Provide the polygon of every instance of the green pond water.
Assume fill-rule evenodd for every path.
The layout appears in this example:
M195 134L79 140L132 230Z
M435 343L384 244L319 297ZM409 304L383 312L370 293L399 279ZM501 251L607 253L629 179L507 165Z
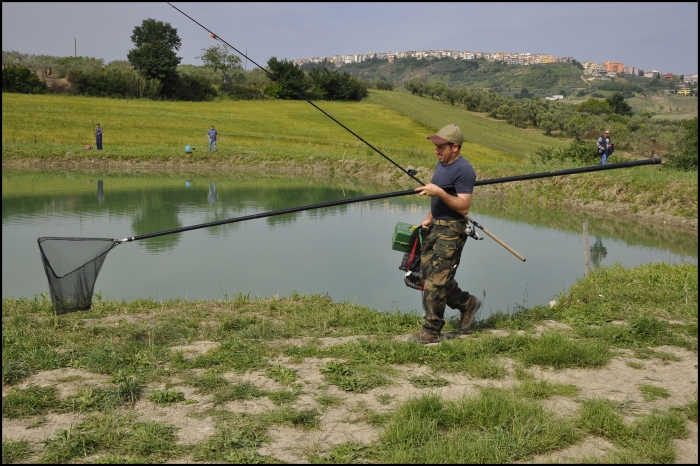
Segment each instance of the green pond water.
M109 252L94 288L105 299L130 300L138 298L206 300L231 298L240 294L252 297L327 294L335 301L349 301L380 310L420 311L420 293L405 286L399 266L403 255L390 247L396 222L417 224L426 216L429 199L406 196L307 211L200 229L122 244ZM167 173L140 172L3 170L2 191L2 297L30 297L50 292L37 245L38 237L87 237L116 239L292 207L406 189L396 185L364 182L350 178L328 178L255 172ZM582 220L587 220L592 267L620 264L631 266L654 262L697 263L697 235L665 227L662 222L636 223L613 217L512 204L479 195L477 187L470 216L526 258L524 263L479 230L482 241L468 240L456 278L461 287L485 299L480 318L497 311L510 312L522 305L546 304L585 274Z

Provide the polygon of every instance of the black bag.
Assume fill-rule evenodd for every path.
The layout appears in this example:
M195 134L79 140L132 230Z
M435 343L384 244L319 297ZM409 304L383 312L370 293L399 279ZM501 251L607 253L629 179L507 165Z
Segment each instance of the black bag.
M422 227L418 227L413 230L410 238L399 269L407 272L404 278L404 281L407 286L411 288L421 290L423 289L423 285L420 280L420 264L421 248L423 240L423 234L426 229Z

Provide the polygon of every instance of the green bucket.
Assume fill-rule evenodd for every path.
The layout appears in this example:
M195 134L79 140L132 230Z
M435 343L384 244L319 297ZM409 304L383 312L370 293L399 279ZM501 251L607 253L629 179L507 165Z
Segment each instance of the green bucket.
M392 240L392 250L403 252L406 252L408 247L409 241L412 234L413 230L416 226L402 222L398 222L395 227Z

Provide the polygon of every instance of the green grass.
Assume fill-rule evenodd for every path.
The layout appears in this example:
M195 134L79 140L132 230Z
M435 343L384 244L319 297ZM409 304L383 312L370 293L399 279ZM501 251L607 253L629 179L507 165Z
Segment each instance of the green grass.
M175 444L175 428L156 422L134 422L133 416L121 416L110 414L97 414L69 429L57 431L47 442L39 460L40 463L59 464L98 453L107 462L160 462L181 455L185 449Z
M186 164L196 161L214 161L231 157L238 161L263 158L286 163L292 162L308 164L314 157L338 162L346 158L372 162L387 163L382 157L309 104L302 101L228 101L200 103L110 99L48 95L3 94L3 158L17 158L34 157L77 160L95 157L126 161L153 160L171 160ZM321 108L366 141L399 163L433 166L432 144L425 138L443 125L427 125L391 109L369 102L351 103L323 102L318 104ZM84 145L94 145L92 125L93 118L104 127L104 150L100 153L84 150ZM475 151L474 162L516 159L483 147ZM206 150L206 131L212 123L216 126L220 134L218 155ZM183 151L186 144L196 148L192 155L187 156Z
M667 398L671 396L667 389L648 384L646 384L639 387L640 390L645 401L653 401L659 398Z
M25 418L33 416L42 415L48 412L51 408L55 408L58 401L56 387L40 387L32 385L25 389L13 388L2 400L2 414L4 418L12 419Z
M171 390L155 390L149 395L148 399L153 402L160 405L166 405L176 403L185 400L185 396L183 392L179 391Z
M595 460L604 464L633 462L638 463L673 463L676 457L672 443L673 439L686 437L688 432L685 422L685 416L677 412L654 412L640 417L630 425L626 424L618 407L608 400L602 399L585 400L579 412L577 423L580 428L588 433L605 438L617 446L618 450Z
M570 422L552 415L535 402L519 399L502 389L488 389L473 397L466 397L456 402L447 402L435 395L425 395L407 402L398 408L380 439L377 456L382 463L422 463L426 464L445 463L508 463L527 458L534 454L564 448L577 442L580 436Z
M426 375L421 376L410 377L409 381L414 387L419 388L430 388L447 386L449 385L449 381L441 377L434 377Z
M402 92L385 92L375 91L370 93L368 101L410 116L419 122L429 127L438 129L448 123L455 123L462 129L465 139L475 146L465 145L462 151L472 162L489 164L527 159L529 155L534 155L536 149L543 146L559 148L567 146L568 142L519 129L505 123L482 117L455 106ZM481 152L480 146L497 153ZM498 153L508 156L510 158L499 157Z
M2 439L2 464L8 464L20 462L30 456L34 452L28 440L23 440L15 441Z
M186 460L217 462L273 462L277 459L257 453L274 426L313 431L322 427L322 416L332 410L347 409L347 422L364 423L378 431L379 439L367 445L344 444L327 450L298 451L310 461L401 462L516 462L560 451L594 434L615 444L615 450L597 458L577 458L585 462L672 462L676 456L673 440L687 435L685 421L697 422L697 397L665 411L642 414L606 399L583 400L579 386L541 380L534 369L559 371L566 368L601 369L622 348L631 350L635 358L674 362L681 358L659 346L679 347L697 353L697 265L650 264L628 269L618 266L596 270L573 285L554 307L520 308L513 316L495 315L474 324L475 334L434 345L419 345L402 337L417 330L418 314L383 313L349 303L335 303L323 296L299 296L277 299L236 299L199 302L138 300L130 302L97 301L91 310L54 316L49 299L3 299L3 367L23 367L4 380L3 419L20 419L32 428L44 424L51 413L82 413L82 421L53 434L37 452L24 443L3 441L4 457L24 459L36 454L39 462L62 463L89 457L98 462L157 462ZM145 398L174 410L188 403L178 385L192 386L199 398L191 417L216 422L215 434L193 445L178 445L176 428L165 423L139 422L130 407ZM79 387L78 392L60 398L55 386L18 385L34 374L59 367L109 374L106 384ZM486 388L469 397L450 402L434 393L458 375ZM267 396L274 406L258 414L231 413L224 408L229 401L259 399ZM190 360L169 348L203 340L219 342L219 346ZM553 414L542 401L563 396L579 407L569 413ZM311 382L294 364L315 358L323 381ZM284 386L280 390L230 377L250 371ZM638 387L640 396L663 398L672 393L661 386L643 384ZM423 397L401 397L395 389L398 381L425 390ZM357 336L366 336L337 345L319 346L319 338ZM568 330L539 330L549 319L570 325ZM310 344L298 346L285 343L290 338L309 338ZM376 400L382 410L373 411L359 396ZM98 320L112 316L133 317L103 324ZM76 383L76 376L55 383ZM512 388L492 388L493 381ZM483 330L492 328L506 331L494 334ZM455 322L448 322L446 330L454 330Z

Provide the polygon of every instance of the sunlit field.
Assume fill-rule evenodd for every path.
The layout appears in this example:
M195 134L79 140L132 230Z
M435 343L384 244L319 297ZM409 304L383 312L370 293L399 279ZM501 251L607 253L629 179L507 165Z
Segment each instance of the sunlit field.
M23 154L35 157L62 157L72 150L76 156L83 155L85 145L94 145L93 124L100 123L104 130L104 156L111 158L160 158L185 157L184 149L187 145L195 147L194 156L207 150L206 131L214 124L220 135L219 152L223 155L258 154L266 158L347 157L374 160L382 157L306 101L223 101L198 103L35 95L3 94L3 156ZM355 103L319 102L318 106L366 141L393 159L406 163L424 163L432 154L432 145L425 138L439 129L439 124L432 126L377 104L366 102ZM464 148L474 163L519 162L518 158L498 150L467 141ZM447 124L450 118L441 119Z

